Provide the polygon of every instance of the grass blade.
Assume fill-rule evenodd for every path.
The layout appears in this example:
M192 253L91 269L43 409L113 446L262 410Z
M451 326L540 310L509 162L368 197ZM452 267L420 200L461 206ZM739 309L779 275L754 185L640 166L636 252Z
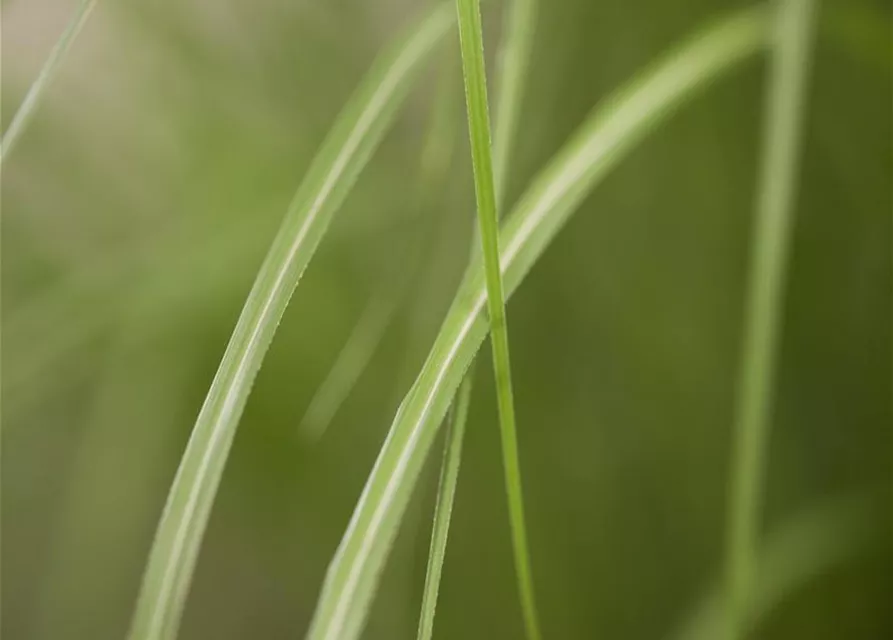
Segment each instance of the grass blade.
M472 388L472 376L466 376L461 386L454 404L445 440L445 446L434 517L434 522L425 581L418 634L418 640L430 640L432 633L441 576L460 465L463 439L468 413Z
M538 639L540 635L536 611L524 515L522 485L518 455L517 432L511 375L510 357L499 248L499 228L491 152L491 141L481 20L479 0L457 0L458 26L464 73L469 130L480 236L486 281L487 301L503 455L505 479L516 574L527 636L532 640Z
M84 25L96 4L96 0L82 0L79 5L73 17L55 45L35 80L29 89L23 101L0 140L0 163L7 158L35 113L43 95L60 66L71 46Z
M150 640L175 637L201 542L231 444L255 376L297 282L325 232L329 222L384 133L426 59L452 23L453 17L444 5L429 15L403 42L381 56L341 114L313 162L289 208L251 290L192 433L172 487L154 541L130 633L132 640Z
M514 291L583 199L649 132L710 81L726 73L761 50L767 41L767 21L763 8L750 8L698 33L682 47L666 54L659 62L600 104L528 189L503 225L501 266L507 293ZM360 634L382 567L438 427L472 359L488 332L483 310L487 298L480 261L472 265L457 294L419 376L401 404L338 549L330 565L308 635L311 640L351 640Z
M510 0L505 10L504 27L504 41L500 49L500 59L497 98L495 102L495 125L493 145L493 169L495 178L497 207L501 212L507 187L509 163L514 144L532 49L535 28L537 4L536 0Z
M868 504L857 499L847 498L794 516L767 536L758 560L746 611L742 617L741 630L748 633L790 595L807 585L811 580L848 561L869 548L878 531L875 518ZM722 589L718 588L704 599L680 631L672 636L676 640L712 640L723 637L727 622Z
M769 433L776 356L798 173L798 162L807 75L816 13L813 0L779 0L772 21L772 52L756 219L752 242L752 255L746 306L745 332L738 389L738 402L733 443L726 558L729 595L729 639L741 638L758 541L766 450Z
M500 77L496 102L496 127L493 151L493 171L496 190L497 214L501 213L506 189L508 162L517 124L531 50L534 31L536 0L510 0L505 11L504 34L500 52ZM439 502L436 506L431 551L426 579L419 633L419 638L430 638L433 631L433 621L449 522L443 525L437 515L443 510ZM474 360L466 373L459 392L460 409L454 405L451 420L465 423L468 404L461 408L463 394L471 395L475 366ZM474 229L472 255L476 247L478 231ZM454 457L459 458L461 451L461 436ZM503 450L505 467L513 463L505 462L511 452ZM441 488L440 496L449 491L451 497L455 489ZM442 541L435 547L435 538L442 534ZM457 482L458 473L451 479L453 485ZM516 469L519 463L515 457L513 464ZM446 528L440 533L441 526Z

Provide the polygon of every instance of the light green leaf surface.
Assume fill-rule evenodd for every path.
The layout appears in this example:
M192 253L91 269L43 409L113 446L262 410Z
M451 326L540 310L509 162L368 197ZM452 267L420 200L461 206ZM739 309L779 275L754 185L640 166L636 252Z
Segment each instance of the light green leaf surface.
M807 74L809 70L816 10L814 0L778 0L772 19L772 51L765 117L755 225L752 240L752 254L747 295L745 324L734 429L727 531L726 566L729 594L729 639L735 640L744 636L742 627L757 552L764 477L771 421L773 390L795 198L798 181L799 158Z
M506 292L514 291L573 212L602 178L646 135L706 83L726 73L761 50L767 39L767 21L763 8L750 8L702 31L599 105L522 197L501 231L501 263ZM349 640L359 636L378 582L378 578L423 463L460 381L487 333L486 298L482 267L478 261L470 268L418 378L400 406L339 547L329 567L308 637L314 640Z
M172 487L150 555L130 634L131 640L151 640L175 638L203 536L228 454L254 379L292 293L331 220L390 123L427 58L453 22L453 14L444 5L430 14L407 38L378 58L368 76L343 110L308 171L289 208L251 290L192 433Z
M96 0L82 0L67 27L53 48L49 56L12 119L0 142L0 162L5 161L25 130L35 113L44 94L77 36L83 27L96 4Z

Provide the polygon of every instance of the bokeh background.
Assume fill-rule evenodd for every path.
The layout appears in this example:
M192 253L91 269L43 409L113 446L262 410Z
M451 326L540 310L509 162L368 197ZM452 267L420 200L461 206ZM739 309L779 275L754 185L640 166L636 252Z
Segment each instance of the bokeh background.
M114 639L125 635L153 533L180 455L258 266L309 160L374 55L425 11L425 3L411 0L101 0L27 133L2 171L2 636L9 639ZM729 448L766 68L762 60L749 63L711 87L657 130L591 195L510 302L509 319L531 554L544 631L549 638L665 639L684 622L721 571ZM306 630L324 574L400 400L425 357L467 261L475 210L459 74L452 68L451 158L422 199L415 185L432 107L457 52L453 36L369 164L300 283L253 390L213 512L185 615L182 639L295 638ZM767 615L754 637L871 640L893 637L891 341L893 205L893 57L890 1L824 0L811 86L767 480L766 531L841 497L857 496L873 505L872 536L853 558L816 576ZM541 3L531 75L507 187L511 203L604 95L695 28L743 3L718 0L551 0ZM438 638L521 638L489 358L480 359L435 629ZM415 638L439 458L432 454L392 554L364 637ZM5 0L2 4L2 120L5 127L76 5L75 0ZM320 438L303 429L307 407L360 318L376 299L397 305L370 360ZM490 2L484 16L489 58L499 42L501 2Z

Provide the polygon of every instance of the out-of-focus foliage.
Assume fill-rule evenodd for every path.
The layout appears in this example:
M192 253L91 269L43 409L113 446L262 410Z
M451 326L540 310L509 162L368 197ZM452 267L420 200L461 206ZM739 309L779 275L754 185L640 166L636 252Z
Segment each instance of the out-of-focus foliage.
M10 638L121 638L126 632L151 539L180 455L255 273L296 187L339 110L379 50L424 11L409 0L99 2L2 176L2 634ZM765 71L757 63L714 86L659 129L590 197L508 304L527 518L542 627L549 638L665 638L683 624L720 574L733 400ZM424 359L466 264L474 207L464 128L456 125L457 158L428 212L436 240L378 350L320 441L302 439L298 423L370 297L398 284L402 249L420 240L414 189L424 133L437 83L435 65L364 172L292 299L251 395L212 515L182 627L181 638L295 637L308 625L326 569L398 404ZM817 577L773 609L760 628L760 638L875 639L893 634L890 513L893 186L890 2L825 0L812 80L767 483L766 530L780 530L793 517L842 494L859 493L877 505L871 540L856 558ZM700 23L743 3L553 0L540 10L531 74L506 187L509 205L600 99ZM434 637L521 637L504 498L492 374L481 370L472 403ZM376 597L365 637L408 638L416 634L439 458L432 455ZM2 121L4 129L77 3L72 0L4 1ZM484 7L485 40L498 41L500 2Z

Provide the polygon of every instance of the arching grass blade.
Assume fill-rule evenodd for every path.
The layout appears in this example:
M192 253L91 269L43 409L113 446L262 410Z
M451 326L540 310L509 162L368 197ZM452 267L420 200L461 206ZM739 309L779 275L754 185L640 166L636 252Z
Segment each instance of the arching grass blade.
M150 555L130 633L131 640L169 639L175 637L203 535L231 445L254 379L295 286L318 245L330 221L381 138L427 58L452 24L453 17L444 5L430 14L406 39L380 57L341 114L308 171L289 208L256 279L197 420L173 484Z

